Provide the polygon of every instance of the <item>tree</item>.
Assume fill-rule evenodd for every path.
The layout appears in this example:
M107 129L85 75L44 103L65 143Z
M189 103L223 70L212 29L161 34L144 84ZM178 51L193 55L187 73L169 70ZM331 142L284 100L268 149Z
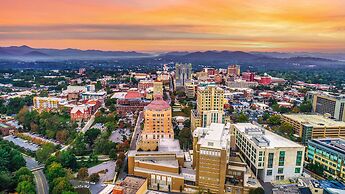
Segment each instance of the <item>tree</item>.
M268 118L267 122L268 120L268 124L273 125L279 125L281 123L281 119L279 115L277 114L273 115L272 115Z
M22 181L21 183L20 181L17 187L16 190L19 194L33 194L37 193L35 191L35 187L33 183L29 181Z
M95 182L95 183L99 182L100 178L100 177L98 173L94 173L90 175L89 180L91 182Z
M249 194L265 194L265 192L263 188L259 187L258 188L252 189L250 190Z
M20 169L15 172L15 179L18 181L16 182L20 182L26 180L28 181L28 179L31 181L33 181L34 176L32 172L26 167L21 167Z
M54 179L52 184L53 186L52 190L52 194L60 194L64 192L74 191L74 188L73 187L66 177L59 177L55 179Z
M239 113L241 114L235 115L235 120L239 123L245 123L249 121L249 119L247 115L246 116L243 112Z
M94 142L96 139L101 133L102 132L98 129L96 128L92 128L88 130L87 130L84 135L84 139L86 143L90 144L91 146L95 143Z
M81 135L82 134L78 135L73 143L72 149L71 149L74 154L78 156L84 155L86 151L86 144L85 144L83 136Z
M77 178L81 180L84 180L89 177L88 170L87 168L83 167L84 168L80 168L78 171Z
M312 110L312 103L309 101L305 101L300 105L299 109L300 107L300 111L305 113L306 112L311 112Z
M192 141L192 136L191 131L190 129L185 127L185 128L182 129L179 133L179 137L180 145L183 147L181 148L187 149L189 148Z
M76 169L77 165L77 160L75 156L72 152L68 151L62 151L59 155L58 159L62 165L63 167L67 168Z
M54 144L48 143L46 144L44 144L40 149L36 151L36 159L40 162L45 162L49 157L55 150L55 148Z
M49 181L50 182L51 182L55 179L59 177L65 177L66 175L66 171L62 166L60 163L54 162L52 164L48 166L47 171L47 177Z
M115 161L117 158L117 153L115 148L114 148L110 150L109 153L109 158Z

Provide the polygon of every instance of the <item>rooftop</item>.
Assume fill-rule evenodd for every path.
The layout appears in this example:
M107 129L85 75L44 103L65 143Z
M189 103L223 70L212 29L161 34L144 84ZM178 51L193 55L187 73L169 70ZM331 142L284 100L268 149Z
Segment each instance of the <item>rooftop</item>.
M145 107L145 111L146 109L153 110L160 110L167 109L171 108L169 104L165 101L161 99L156 99L154 100L150 103L150 104Z
M345 140L340 138L324 138L320 139L316 139L310 140L308 141L311 142L318 144L316 145L327 147L327 148L339 153L343 154L345 157Z
M296 143L279 135L272 132L261 127L254 125L250 123L236 123L238 124L233 124L234 127L249 139L254 142L254 143L260 147L276 148L277 147L299 147L303 148L303 146ZM247 133L249 128L251 132L256 131L256 132L261 131L261 133ZM266 143L264 142L262 141L266 141Z
M193 135L194 137L198 137L200 138L198 142L199 145L200 143L202 147L208 147L221 149L223 148L227 148L229 145L229 126L224 124L218 123L211 123L211 125L210 126L205 128L199 127L195 130L194 129Z
M294 120L303 124L308 124L313 126L314 127L345 127L345 122L340 121L336 121L325 117L321 115L317 115L313 114L314 115L298 114L285 114L282 116L284 116L288 118Z

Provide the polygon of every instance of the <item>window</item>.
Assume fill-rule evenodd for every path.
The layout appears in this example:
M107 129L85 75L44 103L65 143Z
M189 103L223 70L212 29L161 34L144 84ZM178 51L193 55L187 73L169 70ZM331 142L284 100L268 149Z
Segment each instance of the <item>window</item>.
M283 168L278 168L278 174L282 174L284 170Z
M271 176L272 174L272 170L267 170L267 176Z
M296 166L301 166L302 160L302 151L297 151L296 164Z
M279 158L279 166L284 166L285 160L285 151L280 151Z
M274 153L269 153L268 160L268 168L272 168L273 166Z
M300 173L301 172L301 168L297 167L299 168L295 168L295 173Z

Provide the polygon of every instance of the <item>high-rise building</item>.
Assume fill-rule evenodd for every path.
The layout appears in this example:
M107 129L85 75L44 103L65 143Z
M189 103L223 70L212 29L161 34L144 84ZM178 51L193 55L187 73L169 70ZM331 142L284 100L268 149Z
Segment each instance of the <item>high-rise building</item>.
M160 96L163 96L163 82L161 81L157 81L157 80L153 82L153 96L158 96L156 95Z
M197 110L192 110L191 115L191 127L192 131L198 127L206 127L213 123L225 123L224 112L224 91L222 88L218 87L214 84L209 83L207 84L202 84L198 87L197 92Z
M336 119L336 120L345 121L345 110L344 112L345 104L345 95L328 93L326 92L322 92L318 93L313 93L312 96L313 112L321 114L328 114L332 117Z
M246 72L243 72L242 75L242 79L248 82L254 82L255 74L254 72L248 72L250 71Z
M250 123L239 123L231 125L231 136L235 141L236 148L239 149L247 164L252 170L256 176L264 182L269 182L277 180L284 180L301 176L303 169L305 147L281 136Z
M308 140L308 144L307 155L307 159L310 163L321 166L325 175L345 181L345 140L340 138L325 138L321 139Z
M196 184L201 188L211 192L212 193L219 193L221 194L225 192L225 186L224 186L227 170L227 165L229 161L230 151L230 143L229 126L225 126L225 124L213 123L211 125L205 128L200 127L194 130L193 135L193 164L196 170Z
M192 65L191 63L187 64L181 64L177 63L175 66L175 86L178 87L184 87L187 82L191 81L192 77Z
M187 97L190 98L195 98L196 93L196 89L197 85L191 82L190 83L186 83L185 86L185 92Z
M240 76L240 67L241 66L237 65L233 64L235 65L229 65L227 71L228 76L231 77L236 77Z
M281 118L283 122L287 123L293 126L294 133L298 135L302 139L302 143L306 144L308 140L312 139L330 137L345 137L345 122L339 121L335 121L321 115L291 114L283 114Z
M144 109L144 128L141 134L141 137L139 145L136 149L149 150L156 150L159 139L174 139L174 132L172 126L172 113L170 105L165 101L163 100L161 96L157 96L155 100L154 100L148 105Z

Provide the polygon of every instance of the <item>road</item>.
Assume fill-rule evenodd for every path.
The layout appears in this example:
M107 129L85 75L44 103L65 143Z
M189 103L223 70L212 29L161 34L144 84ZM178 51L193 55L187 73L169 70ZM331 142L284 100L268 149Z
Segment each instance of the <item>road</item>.
M136 145L139 137L141 133L141 124L143 121L143 115L144 117L143 111L140 111L138 115L137 121L134 130L131 141L130 146L130 150L136 150ZM127 173L125 171L127 167L128 161L128 152L126 152L124 162L122 168L121 168L118 176L118 180L123 180L127 175Z
M134 131L132 137L130 146L130 150L135 150L136 148L137 141L141 132L142 128L141 130L141 124L143 121L143 111L140 111L138 115L138 117L135 128L134 127Z
M37 170L39 171L34 171L33 173L35 177L36 188L37 194L49 194L49 187L45 176L43 172L43 170Z
M95 119L95 115L97 112L96 110L96 113L92 115L88 121L85 125L81 130L81 132L85 133L92 125Z
M36 188L37 194L49 194L49 188L48 183L45 176L43 172L43 170L38 170L33 172L35 179ZM30 170L40 167L39 163L33 158L29 156L25 155L23 155L24 159L25 159L27 168L31 169Z

